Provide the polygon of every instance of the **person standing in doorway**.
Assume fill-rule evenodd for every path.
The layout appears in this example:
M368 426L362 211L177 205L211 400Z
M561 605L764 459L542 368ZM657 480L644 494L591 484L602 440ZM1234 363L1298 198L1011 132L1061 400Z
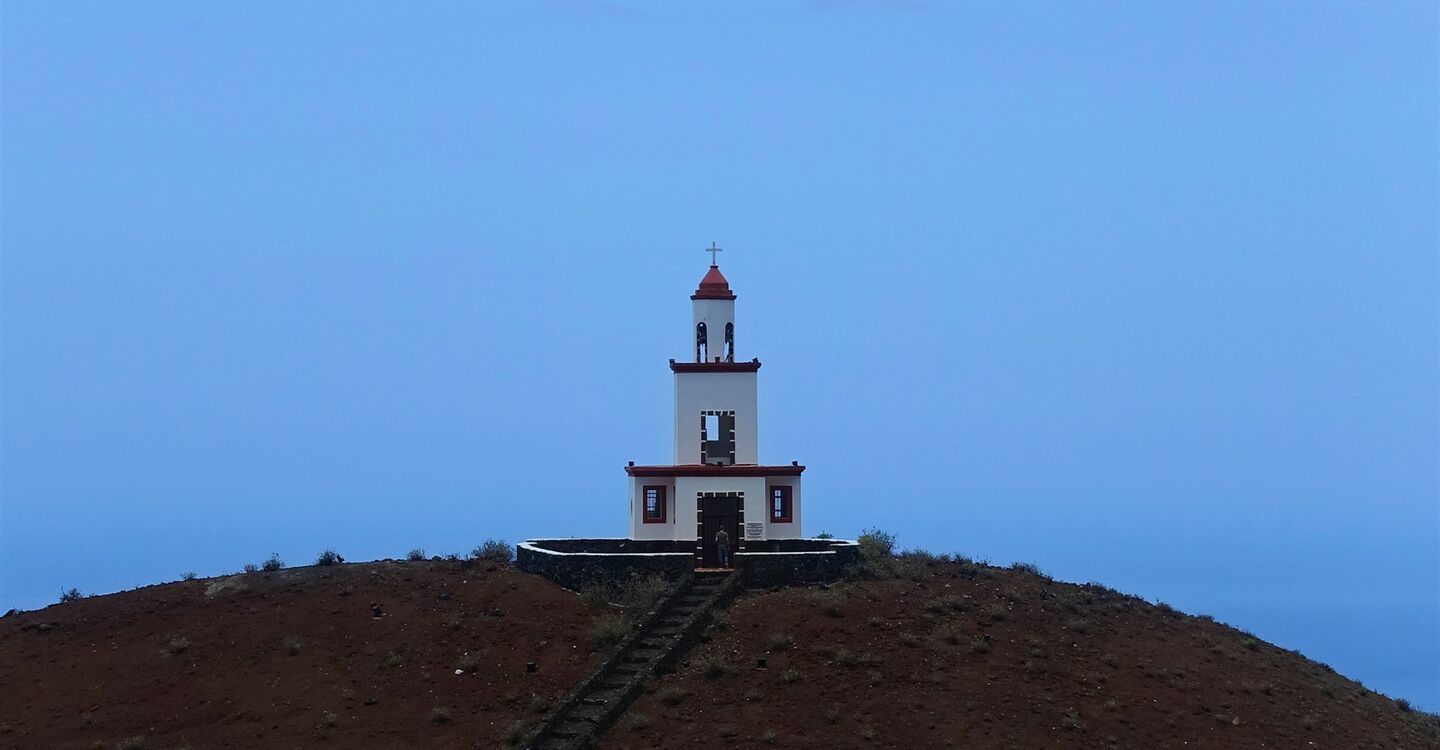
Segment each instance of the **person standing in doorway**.
M730 541L728 533L722 528L715 535L719 566L723 568L730 568L730 552L729 547Z

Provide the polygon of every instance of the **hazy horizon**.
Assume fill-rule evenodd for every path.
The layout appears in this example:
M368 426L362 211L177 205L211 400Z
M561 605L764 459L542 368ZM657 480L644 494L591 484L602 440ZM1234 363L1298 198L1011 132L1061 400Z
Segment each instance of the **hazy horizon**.
M1062 580L1093 581L1228 622L1429 710L1440 709L1440 71L1434 4L932 4L923 2L442 4L423 8L158 3L124 6L13 2L0 14L0 609L44 607L71 585L92 593L238 569L275 553L303 565L328 546L355 560L467 550L488 537L623 535L626 461L669 462L672 393L666 360L689 352L689 295L707 267L712 240L737 297L737 355L760 358L760 460L805 463L806 532L888 529L906 546L1037 565Z

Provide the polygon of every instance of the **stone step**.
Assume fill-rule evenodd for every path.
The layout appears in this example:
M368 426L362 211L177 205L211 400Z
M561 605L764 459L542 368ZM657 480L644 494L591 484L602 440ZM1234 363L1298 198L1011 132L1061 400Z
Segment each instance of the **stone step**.
M571 710L570 716L592 724L598 723L600 718L605 712L605 708L601 706L580 705Z
M591 705L595 705L608 704L619 698L622 691L618 689L607 689L602 687L598 687L590 692L581 700Z

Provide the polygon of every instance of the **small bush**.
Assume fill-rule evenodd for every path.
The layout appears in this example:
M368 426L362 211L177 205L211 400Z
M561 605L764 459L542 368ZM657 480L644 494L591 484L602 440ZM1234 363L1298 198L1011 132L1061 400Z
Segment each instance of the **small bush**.
M1407 699L1401 698L1396 698L1394 701L1397 707L1403 712L1410 713L1413 709L1412 704Z
M631 626L627 618L617 614L607 614L597 618L591 630L591 639L594 644L601 647L607 647L619 642L629 634Z
M122 739L115 746L116 750L143 750L146 746L146 737L137 735Z
M727 674L730 668L728 663L722 658L715 657L706 661L702 667L702 675L708 679L717 679Z
M194 571L188 571L182 574L181 580L186 581L192 581L197 579L197 575Z
M624 724L626 729L632 731L638 731L650 728L654 722L645 714L637 713L632 712L626 716Z
M768 729L759 736L759 741L764 744L773 744L777 741L778 737L776 730L772 729Z
M895 535L876 528L871 528L863 531L857 538L861 556L869 559L893 557L896 540Z
M393 669L403 666L404 662L404 656L395 651L389 651L381 662L382 668Z
M949 562L950 560L949 556L945 554L937 554L921 549L911 549L899 553L898 557L902 558L908 561L928 565L936 565Z
M628 579L617 583L593 583L583 588L580 593L582 600L591 607L603 607L610 604L614 604L626 610L630 615L637 615L649 611L652 607L669 589L669 583L659 574L642 575L632 574Z
M84 596L78 588L73 587L68 589L63 589L59 597L59 602L62 603L72 602L84 598Z
M283 562L277 553L272 553L271 557L266 560L261 567L263 571L270 572L277 571L285 567Z
M834 659L837 664L848 669L859 665L861 659L848 649L842 648L835 652Z
M987 607L981 614L981 622L988 623L1000 622L1006 620L1008 616L1008 610L1001 604L997 603Z
M508 727L503 737L503 741L508 745L517 745L524 739L527 733L527 723L523 720L517 720Z
M185 652L191 645L187 638L180 637L172 637L166 645L166 651L174 656Z
M902 645L912 648L920 646L920 638L913 633L903 632L898 637L898 638Z
M947 624L940 629L940 638L945 642L951 645L958 645L963 642L964 635L961 629L952 624Z
M766 639L766 643L769 650L776 651L781 651L790 649L793 645L793 638L789 635L785 633L777 633L770 633Z
M810 596L810 601L825 614L831 617L843 617L841 606L843 599L842 594L835 589L826 589L812 592Z
M1255 651L1259 649L1259 641L1253 638L1247 638L1242 641L1242 646L1248 650Z
M675 706L682 702L688 695L687 691L671 686L664 686L656 694L657 699L663 704L669 706Z
M905 575L913 577L919 572L908 568L924 568L923 564L907 563L902 571L902 564L894 556L895 535L876 529L866 529L857 539L859 545L860 559L851 570L851 575L862 579L879 580L893 579Z
M1067 624L1067 628L1071 631L1078 634L1084 635L1090 633L1090 624L1087 620L1081 619L1072 619Z
M252 563L246 563L242 569L244 573L249 574L257 573L260 569L259 565Z
M544 714L550 709L551 703L549 699L535 694L530 700L527 707L530 713L539 714Z
M302 642L297 638L293 636L283 638L282 645L286 653L291 656L298 655L302 648Z
M466 652L461 654L457 660L455 668L467 674L472 674L476 672L480 665L479 659L476 655Z
M962 595L953 594L930 600L925 606L926 611L937 614L956 613L965 613L971 605Z
M794 668L788 669L781 673L781 681L788 684L798 681L800 675Z
M991 649L989 641L983 638L976 638L971 642L969 651L973 654L981 654L988 653Z
M344 562L344 558L334 550L327 548L320 553L316 560L315 565L320 566L330 566L340 564Z
M406 560L414 562L419 561L423 561L427 559L424 550L420 548L416 548L409 551L406 556Z
M452 720L453 716L450 708L443 706L436 706L430 710L430 720L434 723L446 723Z
M316 729L324 729L333 728L338 722L338 715L330 711L323 711Z
M579 590L579 594L583 603L592 608L598 608L607 607L610 603L609 587L605 585L597 583L592 583L586 585Z
M822 539L827 540L834 539L834 535L826 531L823 531L815 536L816 539Z
M1050 576L1046 574L1037 566L1032 563L1024 562L1015 562L1009 567L1014 571L1031 575L1046 580L1053 580Z
M474 549L471 554L471 559L493 562L508 563L514 558L514 547L503 540L495 539L488 539Z

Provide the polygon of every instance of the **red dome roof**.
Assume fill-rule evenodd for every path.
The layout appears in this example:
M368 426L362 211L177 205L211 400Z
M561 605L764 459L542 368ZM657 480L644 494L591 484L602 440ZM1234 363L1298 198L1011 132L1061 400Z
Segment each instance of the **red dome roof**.
M734 300L736 296L729 287L728 282L719 270L717 265L711 265L707 273L702 279L696 292L692 296L692 300L703 299L721 299Z

